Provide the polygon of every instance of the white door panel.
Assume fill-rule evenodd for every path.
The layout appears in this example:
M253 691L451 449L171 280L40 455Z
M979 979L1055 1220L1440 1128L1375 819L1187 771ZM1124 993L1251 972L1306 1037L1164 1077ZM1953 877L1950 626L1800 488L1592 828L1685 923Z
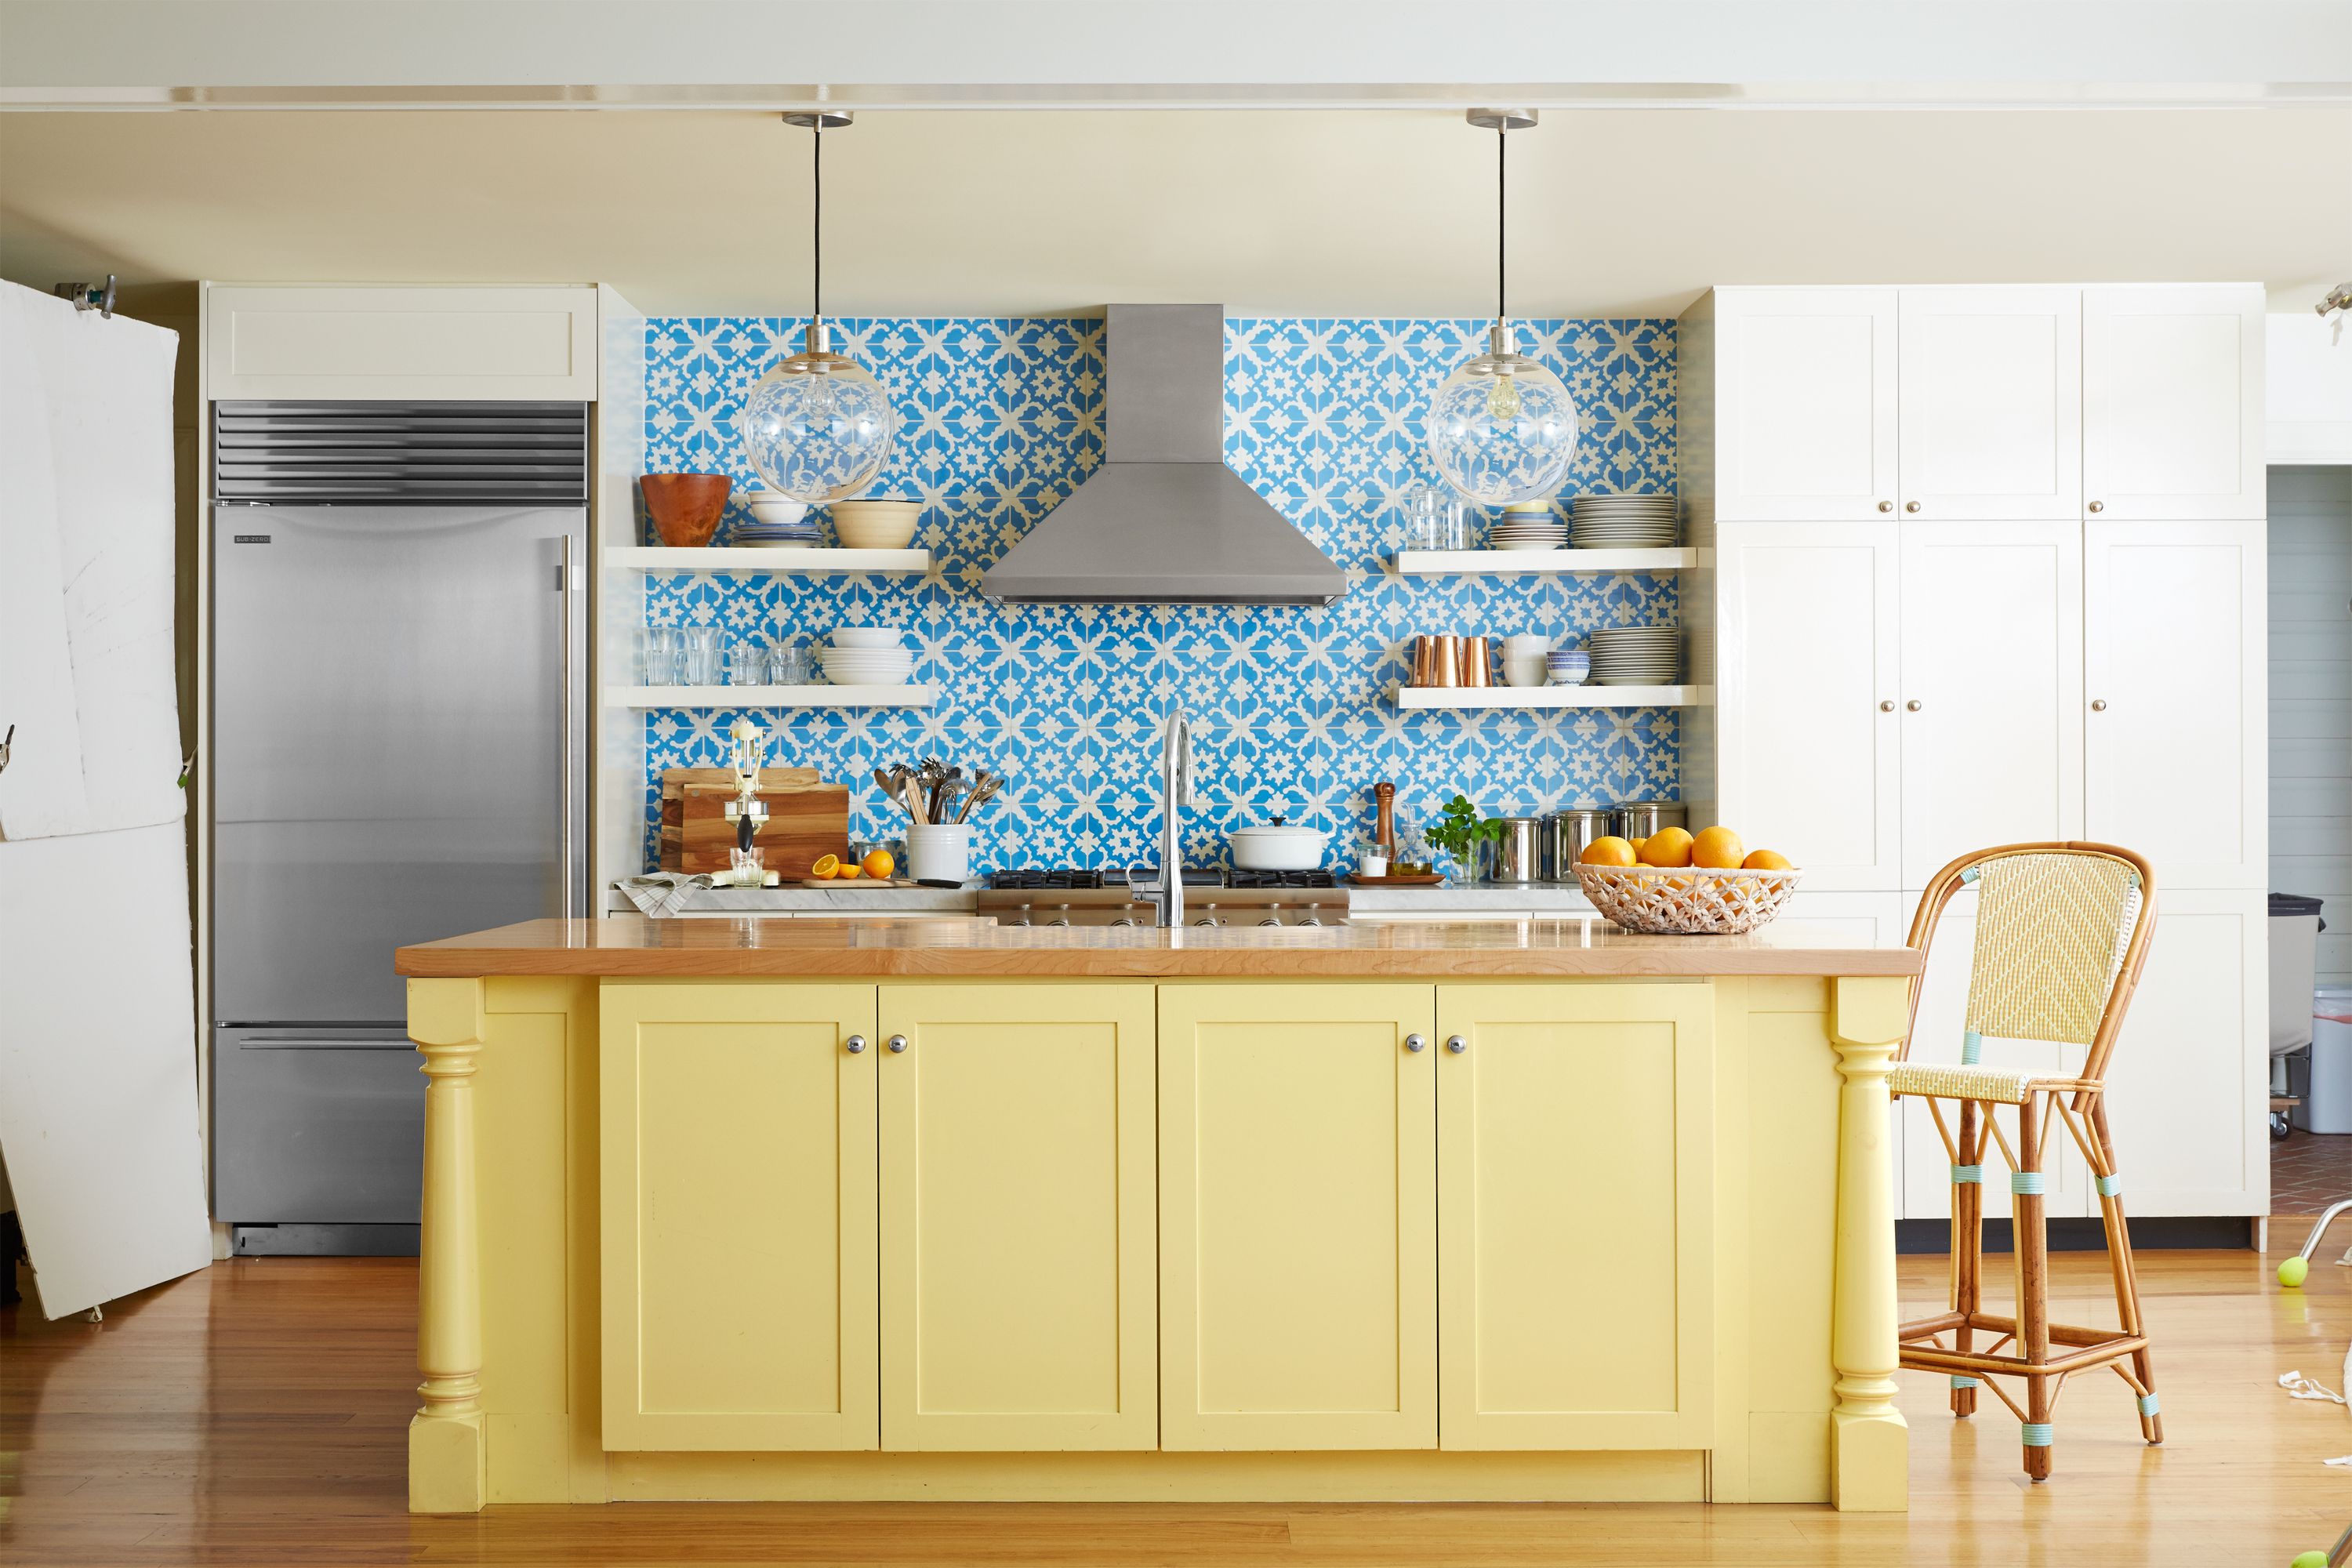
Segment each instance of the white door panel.
M1992 287L1905 289L1900 297L1900 481L1904 515L1929 520L1985 519L2072 520L2081 507L2081 290L2072 287Z
M2084 489L2086 514L2113 521L2260 519L2264 508L2263 408L2264 294L2259 285L2095 286L2084 293Z
M1896 482L1896 292L1890 289L1727 289L1717 291L1717 520L1862 520L1891 512Z
M2095 523L2084 524L2085 652L2085 828L2092 837L2133 848L2151 861L2160 888L2253 888L2265 884L2268 858L2266 604L2263 530L2254 523Z

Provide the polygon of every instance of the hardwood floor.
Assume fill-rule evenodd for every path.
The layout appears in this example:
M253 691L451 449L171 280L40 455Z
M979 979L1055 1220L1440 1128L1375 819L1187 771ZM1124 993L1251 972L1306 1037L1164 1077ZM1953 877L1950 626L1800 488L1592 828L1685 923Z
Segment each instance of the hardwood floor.
M2328 1249L2302 1293L2282 1291L2252 1253L2144 1253L2139 1259L2169 1442L2154 1451L2139 1444L2124 1385L2105 1374L2076 1381L2058 1412L2055 1479L2030 1488L2019 1473L2015 1423L1998 1414L1955 1425L1945 1413L1943 1380L1906 1373L1903 1405L1913 1428L1913 1510L1906 1517L1843 1517L1819 1508L1661 1506L660 1505L494 1509L476 1518L414 1518L404 1512L404 1433L413 1397L414 1263L396 1259L236 1261L109 1307L104 1323L42 1321L29 1306L0 1311L0 1563L31 1565L509 1563L966 1563L1661 1564L2274 1564L2333 1542L2352 1513L2352 1473L2318 1461L2352 1451L2352 1421L2343 1406L2288 1400L2273 1379L2293 1366L2334 1386L2352 1326L2352 1268L2334 1268ZM2060 1254L2053 1285L2068 1316L2095 1312L2106 1287L2100 1258ZM1903 1259L1906 1315L1940 1300L1940 1259ZM2279 1246L2300 1245L2302 1226L2273 1226Z

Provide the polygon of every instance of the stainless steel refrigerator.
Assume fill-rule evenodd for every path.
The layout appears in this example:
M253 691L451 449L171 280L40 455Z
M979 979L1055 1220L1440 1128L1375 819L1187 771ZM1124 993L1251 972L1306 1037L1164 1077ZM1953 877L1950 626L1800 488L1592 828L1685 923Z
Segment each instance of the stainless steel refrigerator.
M395 947L532 918L585 912L586 405L523 403L226 402L215 405L210 767L214 1205L239 1252L414 1252L420 1194L424 1082L404 1029L404 985L392 967Z

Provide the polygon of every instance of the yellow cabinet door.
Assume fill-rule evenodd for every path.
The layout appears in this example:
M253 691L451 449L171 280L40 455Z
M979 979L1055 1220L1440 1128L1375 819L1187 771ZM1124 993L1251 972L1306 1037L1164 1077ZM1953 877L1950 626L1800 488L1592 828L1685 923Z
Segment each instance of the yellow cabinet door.
M877 1443L875 989L869 984L605 982L601 989L603 1445L612 1450L875 1449Z
M1425 984L1164 984L1160 999L1160 1291L1161 1447L1175 1450L1424 1449L1436 1445L1435 1129L1433 987Z
M1703 984L1555 984L1539 985L1448 985L1438 988L1441 1446L1448 1449L1701 1448L1712 1446L1712 990Z
M880 994L882 1447L889 1451L1150 1449L1156 1443L1153 996L1150 984L886 984Z

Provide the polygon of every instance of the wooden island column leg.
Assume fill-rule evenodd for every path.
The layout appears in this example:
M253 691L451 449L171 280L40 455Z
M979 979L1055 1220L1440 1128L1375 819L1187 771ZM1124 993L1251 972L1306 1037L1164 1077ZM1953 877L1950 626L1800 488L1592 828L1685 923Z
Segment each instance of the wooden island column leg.
M1907 1424L1895 1405L1898 1323L1888 1074L1895 1051L1908 1024L1908 979L1845 977L1833 980L1833 1040L1841 1076L1832 1361L1837 1373L1831 1420L1831 1499L1839 1510L1900 1510L1907 1508Z
M408 982L409 1032L425 1059L421 1069L427 1079L424 1161L418 1344L421 1405L409 1426L409 1511L438 1513L478 1511L487 1499L487 1450L481 1399L482 1319L477 1208L474 1077L484 1034L483 984L478 980L431 979Z

